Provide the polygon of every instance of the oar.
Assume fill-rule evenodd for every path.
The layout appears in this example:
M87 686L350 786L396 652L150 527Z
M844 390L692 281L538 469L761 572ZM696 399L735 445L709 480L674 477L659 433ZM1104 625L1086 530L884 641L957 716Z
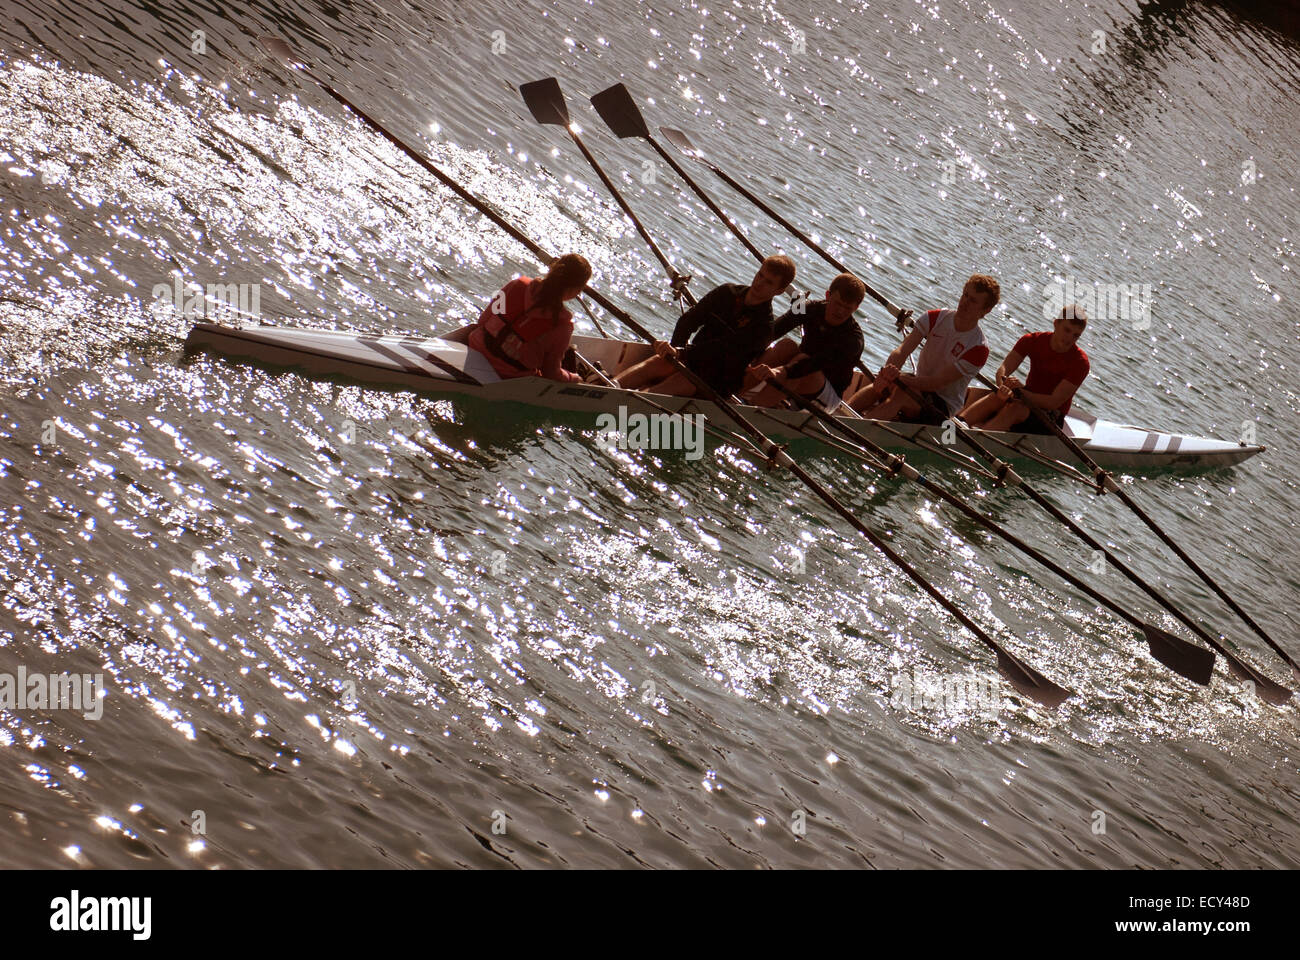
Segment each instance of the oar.
M899 475L921 486L933 495L954 506L969 518L1009 543L1104 607L1121 617L1143 633L1153 657L1174 671L1204 686L1210 682L1214 661L1213 654L1141 619L1066 570L962 499L942 488L912 467L902 456L891 453L822 410L775 378L767 378L769 383L824 424L842 435L851 443L871 453L889 475Z
M660 131L669 142L685 155L700 162L711 170L721 179L798 239L807 247L840 272L850 272L847 266L824 249L760 198L707 158L702 150L694 145L683 131L669 127L660 127ZM890 313L898 324L902 324L911 318L912 312L899 307L863 280L867 293Z
M1189 616L1117 557L1106 547L1054 504L1028 484L1005 462L990 451L955 420L950 420L961 440L989 463L1007 485L1019 488L1036 504L1094 550L1102 553L1107 561L1163 608L1179 620L1199 638L1225 658L1232 673L1242 679L1251 681L1262 698L1276 705L1285 704L1293 692L1282 686L1228 650ZM1151 644L1152 655L1172 666L1165 658L1177 656L1177 652ZM908 386L900 383L899 387L915 400L924 403L924 399Z
M1052 709L1070 696L1070 692L1057 685L1004 649L877 536L785 453L784 449L771 441L696 374L674 359L679 370L692 381L705 398L713 401L747 434L754 439L771 463L787 468L821 499L847 521L976 637L995 652L999 668L1016 689ZM261 38L265 47L315 82L327 93L387 140L396 146L545 263L553 259L546 251L490 208L488 204L461 186L358 108L296 58L286 43L274 38ZM587 289L586 294L649 344L658 339L633 318L597 292Z
M1088 468L1106 491L1116 494L1129 509L1247 624L1290 666L1293 676L1300 682L1300 667L1239 604L1142 509L1114 479L1111 473L1100 466L1034 402L1025 397L1022 390L1015 390L1017 398L1043 424ZM979 380L996 391L996 386L981 374ZM1243 679L1256 680L1255 676L1245 675Z
M1276 682L1226 648L1185 613L1117 557L1106 547L1054 504L1028 484L1004 461L990 451L954 419L950 419L959 438L988 463L1004 484L1019 488L1036 504L1094 550L1103 554L1107 561L1163 608L1178 619L1199 638L1225 658L1231 672L1239 678L1252 682L1260 696L1269 703L1279 705L1288 701L1293 692ZM1151 655L1177 671L1177 663L1194 663L1196 647L1169 634L1165 634L1177 644L1148 639ZM924 407L926 400L905 384L897 383L898 387Z
M519 91L535 120L542 124L562 126L601 180L669 276L673 292L692 305L696 302L685 285L691 277L680 275L626 202L585 145L571 124L564 96L557 79L550 77L521 85Z
M533 115L540 123L564 124L588 162L672 278L676 279L676 273L659 250L658 246L594 157L569 126L567 105L558 82L554 77L523 85L521 92ZM790 461L790 468L821 497L896 563L905 563L902 558L887 552L888 548L866 528L832 496ZM674 359L675 365L685 372L697 388L704 386L704 396L717 402L737 423L741 422L733 406L721 397L701 379ZM1003 660L1010 655L997 646L993 646L998 653L999 663L1013 684L1027 682L1027 668L1017 662ZM906 565L905 572L911 570L910 576L930 592L935 589L910 567ZM1045 694L1040 690L1039 700L1057 695L1050 691ZM994 642L981 632L977 636L986 643ZM954 607L945 607L955 615L964 616ZM1033 697L1032 686L1021 691ZM971 621L962 619L963 625L969 625ZM935 591L931 595L941 596Z

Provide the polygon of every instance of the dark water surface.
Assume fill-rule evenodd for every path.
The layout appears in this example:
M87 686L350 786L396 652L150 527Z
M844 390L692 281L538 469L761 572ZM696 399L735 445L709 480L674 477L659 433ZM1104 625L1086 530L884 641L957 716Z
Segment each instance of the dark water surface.
M262 315L368 331L438 332L474 314L505 278L537 266L512 242L304 80L269 63L254 37L283 36L328 79L552 249L586 253L604 290L661 333L675 316L656 265L559 129L534 124L513 88L555 74L586 137L697 291L752 274L750 259L642 143L613 141L584 99L621 78L643 102L650 123L677 125L895 300L916 309L954 303L965 275L981 269L1001 278L1005 302L984 322L996 357L1041 320L1046 282L1151 284L1151 324L1096 318L1082 341L1094 364L1080 399L1099 415L1203 436L1255 434L1269 452L1234 469L1133 477L1133 493L1295 655L1297 575L1296 173L1300 160L1297 36L1214 3L688 3L252 3L236 13L203 3L3 3L0 60L0 672L102 674L108 691L98 720L72 710L0 708L0 812L5 866L916 866L1297 867L1297 707L1267 707L1219 666L1210 687L1195 687L1154 662L1136 632L908 487L873 483L851 461L816 457L809 466L1004 644L1077 694L1052 713L999 685L990 654L795 482L724 446L691 463L675 452L603 452L592 423L470 401L433 400L181 356L188 321L152 296L176 271L204 283L259 283ZM1033 480L1145 575L1280 681L1282 663L1117 504L1045 472ZM1031 512L1022 498L952 468L935 473L1111 596L1163 624L1140 592ZM762 245L789 249L807 286L822 290L830 272L698 170ZM884 312L861 312L873 364L897 342ZM982 694L912 704L901 693L934 680Z

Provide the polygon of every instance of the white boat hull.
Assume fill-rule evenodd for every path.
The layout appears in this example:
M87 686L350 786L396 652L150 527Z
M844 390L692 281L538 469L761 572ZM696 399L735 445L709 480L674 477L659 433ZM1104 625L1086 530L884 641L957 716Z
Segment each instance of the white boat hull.
M564 383L533 377L500 380L485 359L456 338L369 336L348 332L262 325L225 326L202 322L194 325L186 341L186 351L205 350L274 367L295 368L317 376L341 377L380 387L428 393L452 393L574 412L615 413L622 404L631 412L652 412L631 392L597 385ZM1103 467L1147 470L1176 465L1223 466L1239 463L1263 451L1264 447L1125 426L1096 418L1075 406L1066 420L1066 431ZM942 428L898 423L883 425L863 419L839 418L851 429L883 447L912 450L911 438L942 442ZM1016 453L994 442L992 452L1017 459L1037 454L1072 464L1076 462L1063 443L1054 436L976 431L978 435L1013 447ZM611 372L649 354L647 344L575 335L572 342L587 360L598 361ZM740 407L764 433L781 440L799 439L813 416L803 411ZM662 406L681 413L702 413L715 425L731 427L729 419L716 405L704 400L653 395ZM480 381L476 386L457 379L446 368L451 367Z

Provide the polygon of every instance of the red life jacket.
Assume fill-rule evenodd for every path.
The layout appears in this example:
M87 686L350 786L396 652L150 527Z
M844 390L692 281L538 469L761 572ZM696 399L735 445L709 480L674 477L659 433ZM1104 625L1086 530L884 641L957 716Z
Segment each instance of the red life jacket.
M516 369L528 371L534 369L521 361L521 352L525 344L549 333L555 326L558 319L554 310L537 308L528 304L536 295L537 280L529 277L520 277L508 284L493 297L492 301L481 315L478 322L483 334L484 343L493 355Z

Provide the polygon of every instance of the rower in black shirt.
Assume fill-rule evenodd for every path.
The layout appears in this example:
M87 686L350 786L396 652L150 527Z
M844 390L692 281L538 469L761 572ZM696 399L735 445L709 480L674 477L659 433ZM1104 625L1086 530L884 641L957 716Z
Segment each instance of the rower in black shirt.
M865 296L865 284L853 274L843 272L831 282L824 300L799 303L775 322L774 338L781 338L802 324L804 336L799 344L790 339L781 339L768 349L752 370L749 381L758 384L740 399L758 406L774 406L786 397L764 380L771 375L793 392L819 403L829 411L835 411L851 382L855 365L864 350L863 334L852 318Z
M724 284L712 290L682 315L674 330L671 342L655 341L654 348L656 355L625 370L616 377L617 384L627 389L645 389L652 392L680 396L693 396L697 390L690 379L677 370L668 358L674 356L725 397L753 384L753 378L746 382L746 371L763 352L774 337L771 300L789 285L795 274L794 262L784 255L773 255L765 259L750 285Z

